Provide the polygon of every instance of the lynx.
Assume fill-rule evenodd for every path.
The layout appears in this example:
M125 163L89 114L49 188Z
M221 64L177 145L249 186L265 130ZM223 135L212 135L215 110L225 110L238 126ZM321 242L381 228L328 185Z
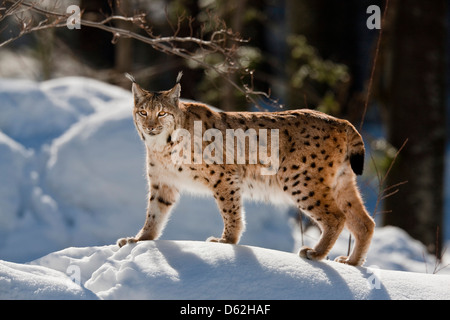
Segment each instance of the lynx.
M314 248L302 247L298 254L303 258L318 260L325 258L345 226L354 235L355 243L352 253L348 256L339 256L335 261L351 265L362 265L369 247L375 224L365 208L356 184L356 175L362 175L365 151L363 140L352 124L317 111L305 109L277 112L216 112L202 103L186 102L180 100L180 74L173 88L166 91L152 92L142 89L130 75L134 100L133 119L139 135L145 144L147 153L146 163L149 192L147 213L144 225L135 237L120 238L117 243L121 247L128 243L157 239L162 232L181 191L213 195L225 224L221 237L210 237L206 241L237 244L245 228L243 198L261 199L295 206L308 215L320 228L321 236ZM244 140L238 141L237 131L245 132ZM237 158L243 151L246 161ZM254 139L259 140L258 144L250 145ZM213 135L206 134L213 129ZM234 129L234 135L229 134ZM270 130L270 140L267 134Z

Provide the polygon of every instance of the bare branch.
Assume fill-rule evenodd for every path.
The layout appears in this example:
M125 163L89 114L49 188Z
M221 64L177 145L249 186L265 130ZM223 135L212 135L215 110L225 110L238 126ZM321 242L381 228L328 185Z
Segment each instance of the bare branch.
M2 15L2 19L0 21L4 19L3 18L11 15L17 13L17 9L20 7L23 2L23 0L22 0L15 2L11 7L6 10L4 15Z
M113 14L100 21L92 21L81 18L79 23L83 26L103 30L112 34L112 44L120 38L131 38L149 45L154 49L158 51L192 61L206 70L212 70L227 81L232 87L243 94L248 100L256 105L260 106L255 97L261 96L270 100L269 94L259 91L255 91L253 87L253 76L252 71L246 69L241 66L237 58L236 53L239 44L249 42L241 38L239 34L226 27L225 23L217 18L209 20L220 28L211 31L209 37L203 36L205 32L205 25L201 29L202 37L198 38L193 36L192 22L194 18L187 18L191 34L186 37L179 36L181 24L185 18L179 17L176 27L169 22L173 31L173 36L155 36L152 32L152 27L147 24L144 13L128 17ZM4 0L13 5L6 11L10 15L14 15L20 10L28 10L44 17L38 24L32 25L31 21L21 20L21 30L19 34L1 43L0 47L4 46L26 34L45 29L66 27L66 21L71 14L56 12L39 6L35 3L30 3L23 1ZM127 21L145 31L146 35L139 34L131 30L116 27L110 24L117 21ZM251 85L239 85L233 81L230 75L240 72L246 75L250 75ZM215 65L207 62L205 58L214 53L222 56L223 62ZM197 49L186 49L181 45L195 45Z

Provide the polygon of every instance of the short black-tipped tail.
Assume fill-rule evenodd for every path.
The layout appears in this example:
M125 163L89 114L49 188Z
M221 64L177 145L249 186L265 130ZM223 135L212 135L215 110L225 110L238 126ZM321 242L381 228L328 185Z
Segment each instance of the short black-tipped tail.
M350 161L351 167L355 174L360 175L362 175L364 167L364 153L360 154L356 154L350 155Z
M363 140L361 136L354 127L354 126L348 123L347 132L347 149L348 155L350 162L351 167L355 174L362 175L364 166L365 149Z

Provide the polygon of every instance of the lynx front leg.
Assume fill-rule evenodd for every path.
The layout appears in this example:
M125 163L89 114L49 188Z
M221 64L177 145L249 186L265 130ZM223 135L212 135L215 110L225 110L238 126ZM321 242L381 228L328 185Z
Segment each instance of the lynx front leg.
M212 242L230 243L234 244L238 243L242 233L245 228L245 220L240 197L239 190L223 190L223 188L216 197L216 201L223 219L224 225L223 232L221 238L211 237L206 240Z
M178 189L161 184L152 184L146 218L144 225L135 237L122 238L117 241L117 244L121 247L128 243L134 243L140 241L157 239L161 234L167 222L174 205L177 201L179 197Z

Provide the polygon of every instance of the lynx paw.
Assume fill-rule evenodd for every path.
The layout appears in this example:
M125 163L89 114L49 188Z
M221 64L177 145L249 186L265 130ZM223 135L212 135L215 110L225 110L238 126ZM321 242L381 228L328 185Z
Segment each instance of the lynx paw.
M206 239L207 242L211 242L224 243L225 241L225 239L214 237L212 236Z
M337 262L354 266L360 266L364 264L365 260L366 259L361 259L357 261L353 261L348 258L350 257L344 256L340 256L334 259L336 260L333 261Z
M336 260L333 261L345 264L348 264L348 256L340 256L334 259Z
M127 237L129 238L122 238L117 241L117 245L120 247L122 247L127 244L136 243L138 240L132 237Z
M305 246L300 249L299 254L301 258L305 258L309 260L320 260L324 258L325 257L314 250L314 249Z
M236 242L231 241L227 239L221 238L219 238L211 236L212 237L210 237L205 241L209 242L226 243L228 243L235 244Z

